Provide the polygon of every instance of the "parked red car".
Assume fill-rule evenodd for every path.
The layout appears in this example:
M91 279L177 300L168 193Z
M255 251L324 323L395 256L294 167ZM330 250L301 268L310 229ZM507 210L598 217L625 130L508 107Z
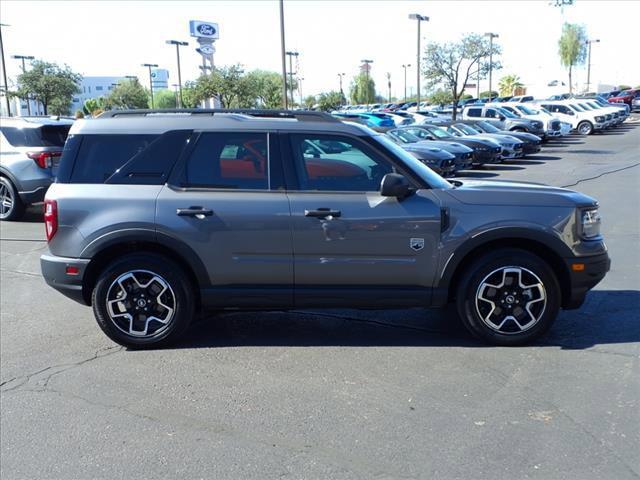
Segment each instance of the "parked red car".
M627 90L624 90L614 97L609 98L608 101L611 103L627 103L632 109L632 103L634 98L640 97L640 89L631 89Z

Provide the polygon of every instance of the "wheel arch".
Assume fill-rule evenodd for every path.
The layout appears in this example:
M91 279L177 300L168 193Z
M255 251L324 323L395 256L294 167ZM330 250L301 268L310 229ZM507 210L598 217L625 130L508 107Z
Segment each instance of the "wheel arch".
M143 233L137 232L117 236L117 238L108 239L92 247L90 252L86 252L91 260L87 267L83 281L83 296L87 305L91 305L91 294L99 275L109 263L120 256L131 253L155 253L166 257L175 262L184 270L194 287L197 310L201 306L200 289L210 283L206 268L195 252L183 242L168 236L154 232Z
M18 193L21 189L21 184L15 176L10 170L3 166L0 166L0 176L2 176L8 179L14 186Z
M471 239L461 247L461 251L457 251L445 267L438 285L439 291L447 291L447 302L453 301L457 287L463 274L472 263L486 253L503 248L516 248L527 251L539 257L547 263L555 274L561 289L561 302L564 306L565 301L570 298L571 288L570 272L563 259L573 255L569 248L561 240L541 232L534 233L529 230L525 233L514 229L499 235L489 234Z

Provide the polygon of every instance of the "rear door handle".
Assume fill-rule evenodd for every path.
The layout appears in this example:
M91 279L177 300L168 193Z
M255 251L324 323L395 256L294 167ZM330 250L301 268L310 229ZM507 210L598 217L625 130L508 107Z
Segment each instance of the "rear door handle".
M305 217L324 218L331 216L332 217L341 217L341 210L334 210L327 208L319 208L315 210L304 210Z
M213 216L213 210L209 209L199 206L191 206L187 208L178 208L175 213L179 216L186 216L202 218L208 216Z

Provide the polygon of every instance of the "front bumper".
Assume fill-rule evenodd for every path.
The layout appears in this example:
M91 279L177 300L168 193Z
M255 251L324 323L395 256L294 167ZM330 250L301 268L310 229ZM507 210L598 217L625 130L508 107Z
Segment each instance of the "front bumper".
M457 154L455 160L455 172L471 168L473 161L473 154L469 153L470 154Z
M41 270L46 283L64 295L84 305L90 304L85 297L83 289L83 279L90 261L89 259L83 259L60 257L48 254L43 254L40 258ZM70 274L66 272L69 267L76 267L78 274Z
M495 148L491 148L487 150L483 150L475 149L473 155L473 165L493 164L501 162L501 148L497 147Z
M511 159L522 158L524 155L524 150L522 149L517 150L508 148L502 148L502 158L505 159Z
M563 303L562 307L566 309L575 309L580 307L584 301L587 292L600 282L605 276L610 269L611 262L608 253L604 253L599 255L584 257L573 257L564 260L569 273L570 281L570 289L566 298L563 298Z
M531 142L532 143L525 143L523 149L524 154L526 155L540 152L541 150L541 146L539 143L535 143Z

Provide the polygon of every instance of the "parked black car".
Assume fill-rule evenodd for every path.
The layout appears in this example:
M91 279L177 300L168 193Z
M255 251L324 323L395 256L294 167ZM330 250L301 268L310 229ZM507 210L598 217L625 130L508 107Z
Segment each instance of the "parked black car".
M500 130L489 122L481 121L462 121L458 123L462 123L467 124L484 133L493 133L500 134L502 133L518 139L524 142L523 150L525 155L541 152L542 139L536 135L524 132L510 131Z

